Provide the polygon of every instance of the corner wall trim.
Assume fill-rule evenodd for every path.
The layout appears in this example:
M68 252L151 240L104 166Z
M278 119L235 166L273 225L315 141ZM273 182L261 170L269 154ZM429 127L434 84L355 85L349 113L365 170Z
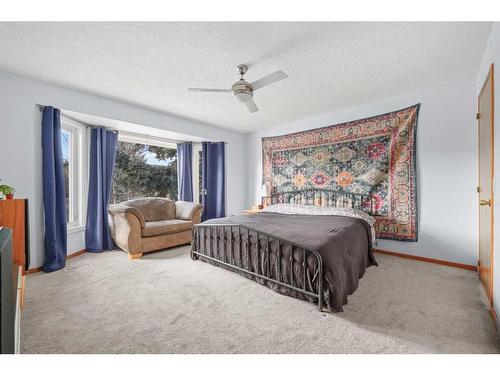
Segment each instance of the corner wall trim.
M420 261L438 264L451 267L464 269L478 272L477 271L477 266L458 263L452 262L436 259L417 256L412 255L408 254L385 250L381 249L372 249L376 253L393 256L410 259Z
M74 253L67 255L66 260L76 257L85 253L86 253L86 249L82 249ZM25 272L25 274L32 274L38 272L42 270L42 267L35 267L37 268L32 268Z
M494 323L495 328L498 330L497 323L498 323L496 311L494 307L492 306L490 310L490 313Z

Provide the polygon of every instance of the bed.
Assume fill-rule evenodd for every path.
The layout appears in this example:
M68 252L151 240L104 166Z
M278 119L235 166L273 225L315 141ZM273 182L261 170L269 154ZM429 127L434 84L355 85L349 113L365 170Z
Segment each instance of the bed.
M193 260L199 260L236 272L281 294L317 303L319 311L323 311L325 307L332 312L343 311L342 305L347 304L347 297L355 291L367 267L377 264L372 251L374 217L370 215L373 211L373 204L370 195L330 190L307 189L295 191L275 193L271 196L271 204L259 213L236 216L209 220L194 226L191 256Z

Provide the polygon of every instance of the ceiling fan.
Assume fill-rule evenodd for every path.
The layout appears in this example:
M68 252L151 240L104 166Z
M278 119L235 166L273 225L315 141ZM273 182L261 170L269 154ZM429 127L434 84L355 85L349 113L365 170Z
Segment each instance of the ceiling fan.
M234 83L231 87L231 89L218 89L196 88L189 88L188 91L193 92L207 92L228 93L232 93L233 98L246 105L249 111L253 113L259 110L253 99L253 92L258 89L279 81L288 77L287 74L280 70L259 79L251 83L247 82L243 77L248 70L248 65L241 64L237 66L240 76L240 80Z

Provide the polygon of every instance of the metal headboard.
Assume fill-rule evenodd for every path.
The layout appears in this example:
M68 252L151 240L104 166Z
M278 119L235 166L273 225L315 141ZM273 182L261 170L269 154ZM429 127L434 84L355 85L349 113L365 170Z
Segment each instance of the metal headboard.
M309 188L311 189L306 189L290 191L276 192L271 193L271 204L284 203L292 203L308 205L313 205L327 207L348 207L360 209L365 211L371 215L374 213L373 200L372 196L368 194L357 193L340 190Z

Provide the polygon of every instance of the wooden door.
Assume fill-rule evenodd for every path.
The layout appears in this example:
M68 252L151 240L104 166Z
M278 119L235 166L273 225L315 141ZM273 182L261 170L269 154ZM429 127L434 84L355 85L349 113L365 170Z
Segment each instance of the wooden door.
M493 223L493 209L494 205L493 184L494 175L493 172L493 148L494 114L493 110L494 96L493 82L494 78L492 64L481 91L478 98L478 170L479 184L478 188L479 202L479 275L487 294L490 303L492 303L493 289L493 242L494 238Z

